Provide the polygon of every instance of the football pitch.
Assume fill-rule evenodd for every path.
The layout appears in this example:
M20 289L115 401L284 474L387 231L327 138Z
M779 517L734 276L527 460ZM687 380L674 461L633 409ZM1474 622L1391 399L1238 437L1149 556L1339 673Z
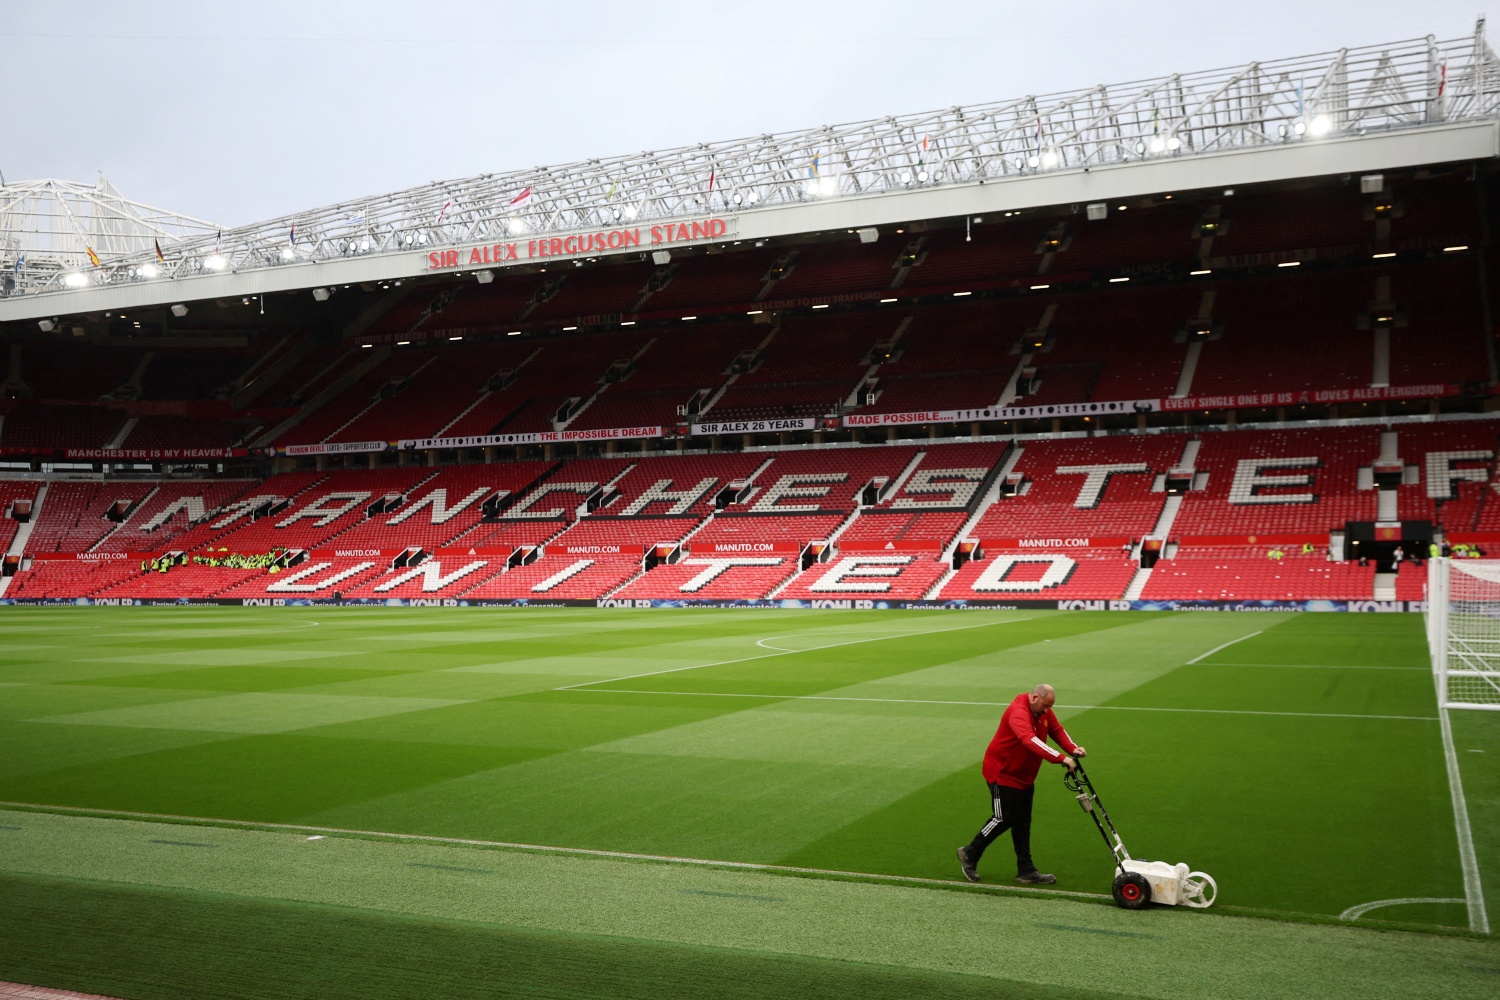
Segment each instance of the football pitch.
M1477 928L1500 916L1500 713L1452 712L1452 755L1445 750L1420 616L1413 615L1172 613L323 608L0 608L0 978L127 997L840 995L1021 997L1492 996L1500 979L1500 948ZM989 812L978 762L1006 703L1040 681L1056 686L1061 721L1089 753L1088 769L1133 855L1209 871L1221 893L1213 910L1118 911L1108 899L1112 859L1051 766L1038 779L1032 848L1056 887L1019 890L1008 836L986 854L979 887L962 882L954 855ZM1449 760L1456 766L1470 830L1457 826Z

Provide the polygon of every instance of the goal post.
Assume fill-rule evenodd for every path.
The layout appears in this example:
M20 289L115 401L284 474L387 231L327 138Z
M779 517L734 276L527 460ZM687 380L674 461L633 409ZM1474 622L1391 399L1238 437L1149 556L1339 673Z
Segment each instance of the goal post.
M1439 702L1443 708L1500 710L1500 561L1437 559L1429 560L1426 626Z

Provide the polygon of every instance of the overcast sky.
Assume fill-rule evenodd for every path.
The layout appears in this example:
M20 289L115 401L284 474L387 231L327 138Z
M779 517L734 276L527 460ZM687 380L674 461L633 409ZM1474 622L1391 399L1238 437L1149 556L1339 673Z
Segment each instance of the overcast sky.
M9 181L50 177L92 182L101 171L129 198L232 226L435 180L920 111L1424 36L1467 36L1480 10L1469 3L1301 0L1028 3L846 0L551 0L523 3L440 0L71 2L67 0L0 0L0 58L7 100L0 132L0 170Z

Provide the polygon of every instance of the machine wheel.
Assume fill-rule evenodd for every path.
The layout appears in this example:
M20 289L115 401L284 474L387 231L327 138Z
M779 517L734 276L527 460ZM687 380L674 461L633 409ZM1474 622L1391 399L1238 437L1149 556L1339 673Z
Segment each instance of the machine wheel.
M1118 906L1128 909L1143 909L1151 900L1151 890L1149 881L1142 875L1137 873L1122 873L1115 878L1112 889L1113 896Z

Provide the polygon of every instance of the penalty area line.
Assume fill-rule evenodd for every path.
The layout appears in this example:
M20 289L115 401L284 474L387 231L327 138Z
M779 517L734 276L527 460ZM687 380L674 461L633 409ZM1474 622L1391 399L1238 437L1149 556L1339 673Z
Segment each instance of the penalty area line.
M1220 651L1241 642L1262 634L1264 630L1259 630L1249 634L1229 641L1208 651L1193 659L1188 661L1186 665L1194 665Z
M475 847L537 853L583 856L699 867L722 868L776 874L806 875L870 881L874 882L975 890L996 890L1007 893L1093 899L1110 899L1110 894L998 884L971 883L965 880L952 880L749 862L489 840L305 825L236 820L207 817L5 801L0 801L0 808L27 812L137 821L165 821L211 828L268 832L322 833L321 841L329 837L372 838L446 846Z
M883 698L847 696L659 690L607 688L602 692L634 695L745 698L779 701L811 700L815 701L1006 708L1011 702ZM1432 722L1439 720L1435 717L1417 716L1249 710L1200 709L1192 708L1106 705L1076 705L1059 703L1054 707L1074 711L1096 710L1291 717ZM571 690L566 687L553 690Z
M1033 616L977 623L972 625L887 635L880 635L804 649L788 650L722 661L710 662L578 683L552 689L557 691L578 690L602 684L614 683L672 673L754 661L761 659L817 651L856 644L894 639L908 638L976 628L997 626L1031 620ZM768 638L783 638L786 636L773 636Z

